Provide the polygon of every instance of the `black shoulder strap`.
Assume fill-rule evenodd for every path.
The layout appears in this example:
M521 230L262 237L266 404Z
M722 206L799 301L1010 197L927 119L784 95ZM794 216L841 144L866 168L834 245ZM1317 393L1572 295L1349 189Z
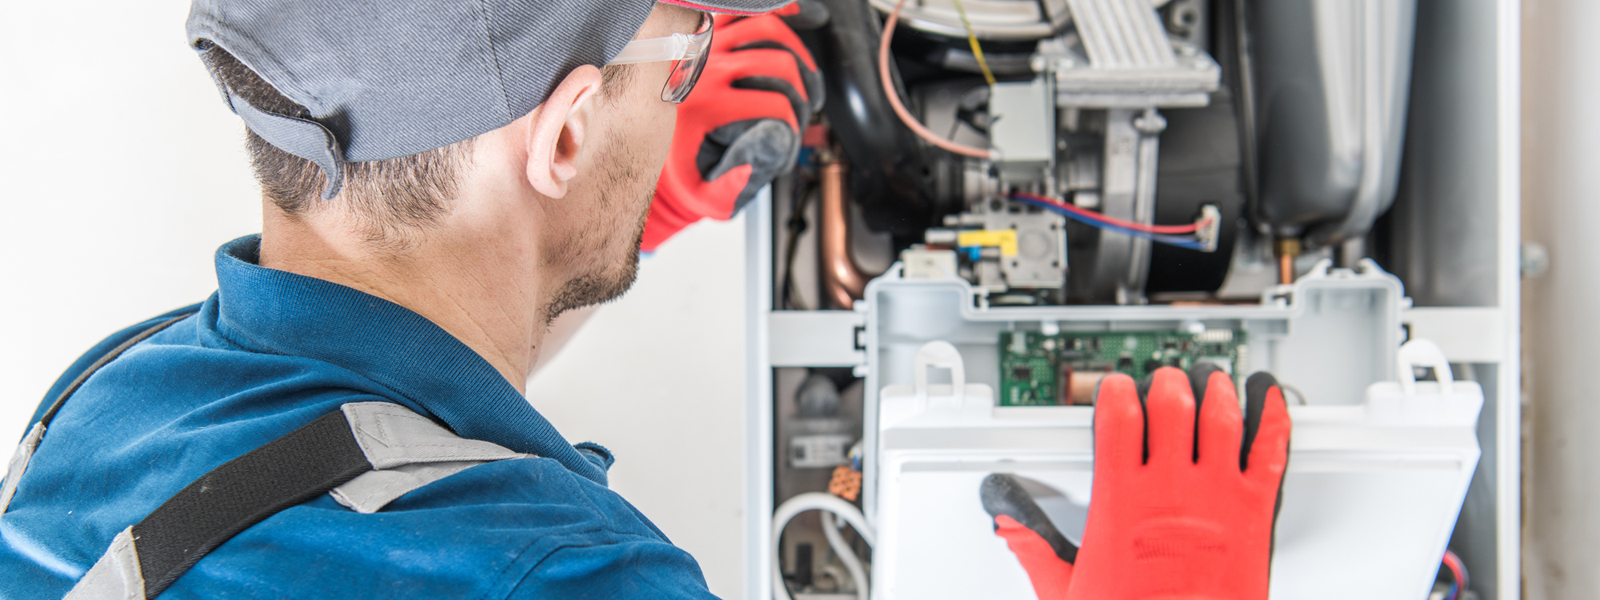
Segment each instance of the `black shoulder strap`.
M234 536L274 514L351 483L350 493L334 497L356 511L372 512L410 490L483 462L526 456L486 442L466 440L400 406L384 402L350 403L224 464L195 480L138 522L118 533L107 551L66 596L67 600L153 598L163 592L202 558ZM74 379L43 414L25 442L6 479L6 487L14 487L40 437L64 404L95 372L137 344L193 313L189 313L154 325L106 353ZM368 477L397 474L404 482L381 477L362 485L351 480L370 472ZM358 431L377 449L364 447ZM407 472L408 465L423 465L422 471Z
M321 495L373 468L356 439L344 412L337 409L281 437L220 466L185 487L142 520L119 533L108 550L67 595L65 600L155 598L211 551L244 530L278 512Z
M372 469L343 411L335 410L265 445L224 464L188 485L132 528L146 598L155 598L204 556L235 535L278 512L314 498Z
M195 480L139 522L118 533L108 550L68 594L67 600L155 598L204 557L237 534L277 513L332 491L336 500L357 512L374 512L399 496L477 464L526 456L487 442L460 438L436 423L399 405L386 402L352 402L222 465Z

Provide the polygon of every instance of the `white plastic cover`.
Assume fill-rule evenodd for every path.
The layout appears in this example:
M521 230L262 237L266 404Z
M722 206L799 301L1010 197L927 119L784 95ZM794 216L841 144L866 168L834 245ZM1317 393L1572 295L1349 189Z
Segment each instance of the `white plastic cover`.
M1440 382L1417 382L1408 389L1395 382L1375 383L1359 406L1290 406L1294 427L1282 509L1277 523L1272 583L1272 598L1414 600L1428 594L1480 454L1474 427L1484 399L1476 382L1451 382L1448 369L1434 368ZM1034 599L1027 577L1002 540L996 536L978 497L979 482L991 471L1019 474L1063 534L1074 541L1080 540L1092 486L1092 407L995 407L988 385L964 384L959 399L951 386L889 385L880 394L877 532L872 581L875 599ZM1409 374L1413 365L1430 361L1426 342L1414 341L1399 353L1399 372ZM936 341L917 354L917 371L925 370L924 354L947 357Z

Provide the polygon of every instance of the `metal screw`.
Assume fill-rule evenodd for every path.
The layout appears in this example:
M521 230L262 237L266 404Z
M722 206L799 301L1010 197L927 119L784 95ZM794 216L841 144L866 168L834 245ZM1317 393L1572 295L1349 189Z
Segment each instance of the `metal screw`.
M1550 257L1547 250L1542 244L1534 242L1525 242L1521 244L1520 255L1520 267L1521 277L1525 279L1540 278L1548 272L1550 265Z

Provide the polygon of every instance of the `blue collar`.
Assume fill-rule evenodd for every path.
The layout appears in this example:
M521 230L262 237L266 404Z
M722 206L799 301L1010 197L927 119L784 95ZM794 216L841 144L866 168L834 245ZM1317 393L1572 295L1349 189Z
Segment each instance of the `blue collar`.
M222 245L215 256L219 290L216 297L219 331L248 350L320 360L356 373L390 390L391 397L431 415L462 437L491 442L513 450L556 460L573 472L605 486L606 472L579 452L486 360L433 322L395 303L331 282L259 266L259 235L250 235Z

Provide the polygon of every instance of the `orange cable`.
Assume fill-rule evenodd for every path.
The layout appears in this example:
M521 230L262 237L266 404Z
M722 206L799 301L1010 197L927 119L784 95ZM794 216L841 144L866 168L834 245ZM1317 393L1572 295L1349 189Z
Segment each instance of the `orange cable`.
M880 81L893 110L906 126L919 136L938 147L957 154L993 160L1000 159L998 151L960 144L940 137L917 121L902 104L890 78L890 42L900 14L907 0L899 0L885 24L881 39L878 59L880 74Z

